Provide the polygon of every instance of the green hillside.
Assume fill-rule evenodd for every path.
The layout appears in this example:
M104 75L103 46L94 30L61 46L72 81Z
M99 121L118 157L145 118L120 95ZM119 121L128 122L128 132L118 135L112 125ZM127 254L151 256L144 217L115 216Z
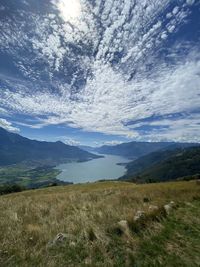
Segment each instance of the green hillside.
M70 161L74 160L79 161L90 160L88 159L98 158L99 156L93 154L74 146L67 145L59 141L57 142L43 142L29 139L14 133L9 132L4 129L0 127L0 166L6 166L23 162L28 162L28 163L34 161L35 165L41 166L42 165L53 165L58 163Z
M14 166L0 167L0 195L2 190L4 191L4 190L7 186L18 185L27 189L32 188L37 188L49 186L53 184L56 185L62 185L67 183L61 181L56 178L60 172L60 171L56 169L51 166L33 167L29 167L21 165L12 165Z
M200 175L200 147L192 147L194 148L175 149L177 150L161 151L155 152L131 162L127 166L127 172L125 176L120 179L126 179L131 180L137 182L155 182L175 180L181 177L187 178L187 176L191 176Z
M163 183L139 185L123 182L110 182L49 188L7 195L0 197L0 267L42 267L46 266L55 267L80 267L84 266L97 267L131 267L135 266L146 267L178 267L198 267L200 260L200 184L194 181L184 182Z
M132 159L136 159L149 154L150 153L157 151L172 150L174 150L178 148L186 148L200 145L197 143L186 143L166 142L138 142L132 141L134 142L123 143L115 145L106 145L99 147L98 147L91 151L94 151L103 154L109 154L123 156Z

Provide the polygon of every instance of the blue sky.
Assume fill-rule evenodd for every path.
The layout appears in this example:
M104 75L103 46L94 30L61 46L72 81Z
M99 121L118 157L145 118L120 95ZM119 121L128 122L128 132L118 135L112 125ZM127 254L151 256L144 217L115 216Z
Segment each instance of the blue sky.
M162 0L105 0L17 0L0 0L0 126L33 139L53 141L60 140L67 143L76 145L80 144L89 145L113 144L129 141L167 141L200 142L200 15L200 0L182 0L176 1Z

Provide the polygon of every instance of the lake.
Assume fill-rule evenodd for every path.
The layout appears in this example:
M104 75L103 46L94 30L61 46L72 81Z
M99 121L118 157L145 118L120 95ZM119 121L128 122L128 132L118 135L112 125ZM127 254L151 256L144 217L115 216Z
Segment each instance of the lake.
M63 164L58 165L56 168L62 171L57 177L59 180L67 182L80 183L93 182L104 179L116 179L124 175L126 171L125 166L119 165L116 164L119 163L126 163L130 161L126 158L120 156L112 155L102 155L105 157L91 160L86 162L75 162Z

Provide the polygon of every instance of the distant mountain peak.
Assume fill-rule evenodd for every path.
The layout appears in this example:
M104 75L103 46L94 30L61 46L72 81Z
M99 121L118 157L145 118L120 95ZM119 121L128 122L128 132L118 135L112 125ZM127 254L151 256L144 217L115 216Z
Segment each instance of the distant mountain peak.
M31 140L22 136L21 135L9 132L1 127L0 128L0 165L7 165L19 163L24 161L28 161L35 160L39 162L47 161L54 164L71 160L80 161L88 160L92 158L97 158L100 157L89 152L83 150L75 146L71 146L67 145L60 141L54 142L48 142L33 140Z

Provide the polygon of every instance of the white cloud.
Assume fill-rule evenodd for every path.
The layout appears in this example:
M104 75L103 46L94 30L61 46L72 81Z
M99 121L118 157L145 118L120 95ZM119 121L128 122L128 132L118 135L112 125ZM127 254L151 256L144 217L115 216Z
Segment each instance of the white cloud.
M0 108L0 114L3 115L8 115L8 111L4 108Z
M76 23L76 20L80 17L81 13L81 4L79 0L72 0L74 1L68 0L52 0L51 2L57 7L60 13L62 18L67 22Z
M179 9L179 7L177 5L176 8L175 6L172 12L174 16L175 15L178 13Z
M146 121L140 122L133 125L132 126L133 129L137 129L138 127L147 126L153 127L151 130L143 132L143 137L144 139L144 135L146 140L153 141L168 141L173 140L179 142L200 142L199 130L200 124L200 114L196 113L192 114L182 114L182 116L174 117L173 115L169 115L162 119L162 118L158 120L148 122ZM140 136L139 140L141 138L141 134Z
M1 127L10 132L15 132L15 133L20 131L19 128L13 126L12 123L11 123L5 119L0 118L0 127Z
M125 81L121 74L115 72L110 68L97 66L94 78L88 80L86 87L76 94L76 100L71 100L68 98L52 95L47 93L40 93L32 95L24 95L20 93L14 93L10 94L9 91L5 92L4 99L9 98L9 104L6 99L5 105L19 113L30 115L38 116L38 124L31 127L42 127L46 125L61 124L65 124L74 127L81 128L88 131L93 131L128 136L134 138L139 138L139 133L125 125L130 121L146 119L154 115L160 116L164 116L171 113L191 112L199 108L199 91L200 77L198 73L200 62L194 60L193 55L173 68L168 68L160 69L154 78L144 78L141 80L129 82ZM192 91L187 89L192 87ZM46 116L41 119L41 115Z
M122 0L95 1L95 8L87 0L80 0L80 6L75 19L68 18L69 14L65 14L64 21L60 22L55 14L44 15L30 13L31 34L28 35L25 29L25 23L15 23L10 29L11 19L4 23L0 22L3 32L0 36L0 44L3 51L8 51L16 60L16 64L23 75L38 83L38 87L33 87L32 82L26 85L21 81L16 82L6 79L8 89L0 91L0 106L15 114L33 116L38 122L29 126L33 128L40 128L49 125L62 124L77 128L81 128L85 131L92 131L115 135L122 135L130 138L141 139L141 133L133 127L127 126L130 122L138 120L145 120L154 116L162 116L175 113L191 113L199 108L199 89L200 82L199 71L200 63L198 58L199 50L192 47L189 54L185 53L184 57L180 59L176 52L177 47L171 48L171 54L167 56L175 62L170 64L165 63L165 58L157 58L157 52L167 40L184 22L184 18L190 13L189 6L185 7L181 2L176 6L170 7L169 0L138 1ZM180 125L180 130L172 127L169 119L170 133L168 130L157 133L149 138L183 138L189 137L189 132L195 133L190 126ZM31 42L31 57L19 58L24 48L28 49ZM54 1L60 12L62 19L64 15L58 3L64 4L64 0ZM78 80L84 81L78 91L75 85ZM181 128L187 132L184 136L180 134ZM48 78L48 82L42 80L42 75ZM164 16L160 16L166 9L168 13ZM195 2L187 0L188 6ZM152 70L148 70L149 65L153 65Z
M67 138L65 137L61 139L61 141L68 145L75 146L81 145L80 144L80 142L74 139L70 138Z
M124 143L121 141L115 140L111 140L113 141L108 141L103 143L102 145L106 145L113 146Z
M4 11L5 9L5 7L4 6L0 6L0 11Z
M193 5L195 2L195 0L186 0L186 3L189 5Z

